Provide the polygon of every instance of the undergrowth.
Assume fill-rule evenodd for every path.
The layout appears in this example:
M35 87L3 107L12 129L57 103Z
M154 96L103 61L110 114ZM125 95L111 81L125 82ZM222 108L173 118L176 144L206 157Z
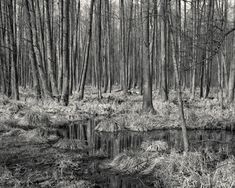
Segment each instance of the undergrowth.
M223 161L218 163L218 156L211 155L210 153L190 152L186 155L173 151L168 154L164 152L167 148L166 142L158 141L153 142L146 142L142 144L142 150L136 151L130 151L122 153L117 156L109 163L104 165L104 168L108 168L113 170L117 172L129 175L146 176L146 175L154 177L155 181L155 187L167 187L171 188L176 187L194 188L203 187L207 188L214 187L221 187L232 188L235 184L235 161L234 157L230 157L225 160L219 159Z
M124 95L120 92L104 93L102 99L97 98L96 90L92 88L87 87L85 97L83 100L78 100L78 94L75 93L71 96L69 105L66 108L56 101L48 100L41 101L31 100L22 101L18 102L4 98L0 98L0 122L11 121L22 121L22 117L25 117L25 123L29 123L33 126L40 126L43 124L48 124L60 121L68 120L73 121L100 116L105 117L97 130L103 131L104 130L111 132L119 131L125 129L136 131L146 131L155 129L174 128L180 128L181 122L178 111L178 104L176 92L171 91L169 97L169 101L163 102L157 91L153 91L153 104L156 114L150 114L142 112L142 96L133 90L130 94ZM200 99L196 97L195 99L190 99L190 92L185 91L183 95L185 114L188 128L195 129L224 129L235 130L235 109L233 104L227 105L223 108L220 105L220 101L216 97L213 99ZM28 90L24 91L22 90L22 96L25 96ZM110 122L110 119L115 119L115 122ZM108 123L110 123L111 128L107 127Z

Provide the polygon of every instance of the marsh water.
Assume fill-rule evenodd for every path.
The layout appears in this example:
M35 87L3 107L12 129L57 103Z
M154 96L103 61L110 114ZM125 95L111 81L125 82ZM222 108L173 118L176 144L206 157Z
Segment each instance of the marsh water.
M135 150L140 148L142 142L146 140L161 140L167 142L170 150L183 151L183 145L182 134L180 130L159 130L148 132L137 132L125 131L117 133L100 133L95 131L94 128L96 124L95 120L91 120L86 123L72 123L69 128L64 130L66 137L70 139L77 139L85 141L90 148L89 153L91 155L102 155L108 158L112 159L120 153L124 151L131 150ZM235 155L235 145L233 144L235 141L235 132L230 131L216 130L192 130L188 132L188 137L190 145L190 151L201 151L206 150L212 152L222 152L227 155ZM152 187L150 183L144 184L145 180L135 177L125 177L118 175L111 174L103 172L99 172L99 176L93 180L97 187L104 188L133 188Z

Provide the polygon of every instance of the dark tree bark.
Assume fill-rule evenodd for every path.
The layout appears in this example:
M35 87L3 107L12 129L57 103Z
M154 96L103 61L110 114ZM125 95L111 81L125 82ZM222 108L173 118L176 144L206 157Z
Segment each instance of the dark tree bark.
M97 84L98 94L98 98L100 99L102 98L101 85L101 75L102 59L102 40L101 42L102 38L102 20L101 16L102 10L102 0L100 0L96 2L98 3L97 21L98 19L97 26L98 27L97 32L98 36L97 41L97 65L96 69L97 73Z
M13 99L18 100L19 100L19 91L18 82L17 63L17 52L18 54L17 45L17 31L16 18L16 14L13 13L16 12L16 0L11 0L9 3L9 8L8 6L9 12L9 22L10 26L9 31L10 29L10 34L9 39L11 43L12 53L10 54L11 64L11 83Z
M112 70L111 63L111 50L112 52L111 45L111 27L112 29L111 24L111 9L110 4L111 4L109 0L104 1L106 2L107 12L108 13L107 18L107 54L108 70L108 92L111 93L112 87L112 73L110 72L112 72L111 68Z
M149 29L149 8L150 4L149 0L145 0L144 7L145 5L145 7L144 11L146 20L144 24L145 39L144 43L145 61L143 65L143 104L142 108L144 112L154 112L152 101L152 78L150 74L150 52Z
M168 4L168 0L162 0L161 3L161 70L162 68L161 73L162 77L161 78L161 87L162 85L161 91L161 95L164 101L167 101L168 99L168 91L167 72L168 54L168 24L167 20Z
M64 1L65 15L65 19L63 23L64 35L63 44L64 48L63 61L63 82L61 100L62 98L62 104L66 106L68 105L69 101L69 76L70 59L69 55L70 55L69 47L70 29L70 20L69 16L70 0L66 0Z
M55 60L53 54L53 41L51 19L50 13L50 9L49 0L46 0L46 14L47 18L46 22L47 34L47 53L47 61L49 74L51 86L52 88L52 92L53 96L57 97L58 99L58 90L56 80L54 68L53 64L55 64Z

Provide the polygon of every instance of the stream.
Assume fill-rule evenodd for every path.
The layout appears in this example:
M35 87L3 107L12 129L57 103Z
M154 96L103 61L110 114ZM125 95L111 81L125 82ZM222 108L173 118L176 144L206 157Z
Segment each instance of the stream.
M182 134L180 130L159 130L148 132L137 132L125 131L117 133L100 133L93 130L96 124L94 120L91 120L87 123L74 123L70 125L68 129L63 129L63 133L67 139L78 139L86 142L90 149L89 151L89 155L101 154L110 159L114 158L116 156L120 153L129 150L133 150L138 149L143 141L148 140L160 140L165 141L168 145L170 150L183 151L183 145ZM227 155L235 155L235 145L233 144L235 141L235 133L230 131L216 130L188 130L188 136L189 144L190 151L202 151L219 152L223 151ZM129 177L107 173L98 170L98 177L92 179L97 188L131 188L154 187L149 183L145 183L146 181L142 179L135 177Z

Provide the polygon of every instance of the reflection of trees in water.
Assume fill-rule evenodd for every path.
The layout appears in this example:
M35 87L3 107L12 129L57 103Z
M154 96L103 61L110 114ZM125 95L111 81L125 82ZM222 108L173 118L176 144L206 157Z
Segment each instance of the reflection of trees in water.
M94 121L90 121L87 123L74 123L70 125L67 131L68 138L76 139L85 140L88 145L92 148L92 153L99 152L107 155L111 158L122 152L126 150L134 149L138 149L141 144L143 140L163 140L167 142L170 149L174 149L178 151L182 151L183 147L182 133L181 130L162 130L152 131L147 133L131 132L107 133L98 133L94 131L95 124ZM224 151L230 154L235 154L235 148L233 145L233 141L235 141L235 137L233 132L225 131L197 130L192 131L188 131L188 137L191 151L208 150L213 152Z
M94 131L95 123L94 121L89 121L87 122L82 122L72 123L67 130L64 130L65 134L67 138L83 140L91 149L91 154L103 154L111 158L117 156L118 154L127 150L138 149L143 141L148 140L163 140L167 142L170 149L173 149L177 151L183 151L183 145L182 134L181 130L162 130L152 131L147 133L141 132L132 132L106 133L99 133ZM195 131L188 131L188 137L191 151L208 151L213 152L224 151L225 154L231 154L235 155L235 147L233 144L235 140L235 136L233 132L225 131L193 130ZM100 173L98 178L95 179L97 185L95 186L102 188L143 188L143 182L138 179L124 177L117 175L106 174Z
M135 179L133 182L133 179L123 177L119 176L109 176L111 177L107 177L107 181L105 182L108 182L104 184L100 187L105 188L143 188L143 182L139 181L141 180Z

